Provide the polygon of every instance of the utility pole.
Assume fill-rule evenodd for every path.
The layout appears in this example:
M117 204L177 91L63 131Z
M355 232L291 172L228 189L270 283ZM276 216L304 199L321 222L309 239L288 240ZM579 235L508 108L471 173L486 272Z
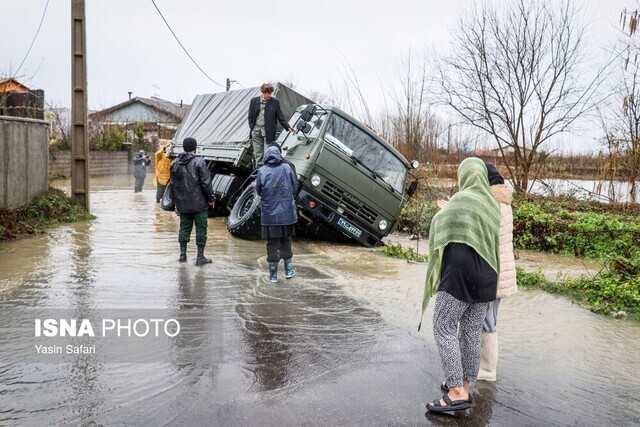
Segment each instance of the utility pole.
M72 83L71 136L72 155L71 174L71 186L72 198L85 207L89 212L89 147L87 135L87 89L86 66L86 40L85 17L85 0L71 0L71 49Z

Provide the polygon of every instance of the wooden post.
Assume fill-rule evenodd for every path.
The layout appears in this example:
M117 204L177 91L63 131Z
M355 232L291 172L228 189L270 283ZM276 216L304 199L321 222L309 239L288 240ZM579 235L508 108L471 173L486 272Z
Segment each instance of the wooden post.
M85 19L85 0L71 0L71 31L72 79L71 144L72 148L71 175L71 187L72 197L89 211L89 145L87 135L87 89L86 66L86 42Z

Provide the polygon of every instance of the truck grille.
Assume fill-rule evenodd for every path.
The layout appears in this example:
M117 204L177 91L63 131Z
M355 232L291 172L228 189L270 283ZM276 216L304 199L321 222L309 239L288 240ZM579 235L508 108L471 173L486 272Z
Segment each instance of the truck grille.
M360 219L365 221L370 224L374 224L377 217L377 214L372 210L355 198L347 194L341 189L329 181L325 181L321 191L334 202L339 206L341 206Z

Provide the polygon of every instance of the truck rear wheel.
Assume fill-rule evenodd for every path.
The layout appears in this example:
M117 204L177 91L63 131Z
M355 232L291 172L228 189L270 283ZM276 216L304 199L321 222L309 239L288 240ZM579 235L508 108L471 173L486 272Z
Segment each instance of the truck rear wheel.
M228 231L234 236L249 239L259 239L261 236L261 219L260 198L256 191L256 185L254 180L245 188L234 204L228 217L227 224Z

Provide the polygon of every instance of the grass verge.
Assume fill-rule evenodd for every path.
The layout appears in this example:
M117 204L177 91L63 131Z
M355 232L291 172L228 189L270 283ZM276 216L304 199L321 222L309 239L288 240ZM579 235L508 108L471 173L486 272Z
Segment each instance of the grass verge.
M34 199L29 205L22 208L10 210L6 209L0 209L0 241L11 240L26 235L31 235L41 233L50 227L60 224L89 220L95 218L81 206L77 204L58 189L50 188L47 193Z
M607 270L601 272L592 277L586 277L555 282L547 280L541 272L526 272L518 267L517 272L518 285L524 288L535 288L568 297L582 306L596 313L621 317L628 316L636 320L640 320L640 276L627 276Z

